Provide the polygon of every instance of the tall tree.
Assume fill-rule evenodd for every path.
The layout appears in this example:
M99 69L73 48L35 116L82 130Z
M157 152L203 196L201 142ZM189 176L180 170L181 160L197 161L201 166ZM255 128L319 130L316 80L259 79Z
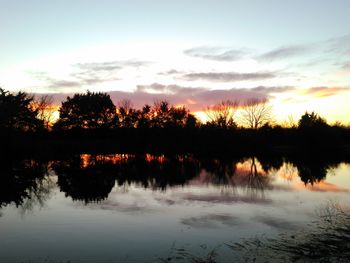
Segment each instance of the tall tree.
M58 120L55 125L56 128L66 129L79 128L100 128L104 127L108 128L113 126L113 121L115 117L116 108L112 101L110 97L107 93L97 92L92 92L88 91L84 94L75 94L72 98L67 96L67 100L63 102L59 110L60 115Z
M27 131L35 131L43 128L43 122L37 118L38 111L33 105L34 100L33 97L24 92L18 92L17 94L13 94L0 88L0 128L7 129Z
M272 109L267 100L265 99L248 99L243 105L242 111L241 114L241 122L246 126L253 129L257 129L265 125L270 123L272 120Z

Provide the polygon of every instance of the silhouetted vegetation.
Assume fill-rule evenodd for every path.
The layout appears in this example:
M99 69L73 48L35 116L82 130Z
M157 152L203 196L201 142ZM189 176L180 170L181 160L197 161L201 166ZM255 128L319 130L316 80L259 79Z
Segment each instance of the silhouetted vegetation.
M60 129L88 128L109 128L113 127L113 123L115 116L115 107L109 95L105 93L98 92L98 93L88 91L86 94L75 94L72 98L68 97L66 101L62 102L62 104L59 110L60 117L56 124L55 123L55 128Z
M231 153L253 155L263 152L288 154L295 153L319 152L327 149L342 154L350 154L350 132L348 128L338 124L332 126L314 112L304 114L299 121L297 128L294 124L286 128L274 124L271 107L266 100L251 99L241 104L236 101L228 100L206 108L208 123L200 123L193 114L183 106L178 107L172 106L168 101L157 101L152 105L145 105L140 109L135 109L130 100L122 100L115 106L107 93L88 92L81 94L76 94L64 101L59 109L59 119L55 122L51 131L52 121L52 98L43 96L37 100L25 93L21 92L14 94L0 89L0 138L4 143L3 151L7 154L13 152L26 154L37 153L45 154L50 151L55 153L108 152L124 152L145 153L149 152L176 153Z
M237 124L235 120L235 114L237 110L239 105L239 101L233 101L227 100L207 108L205 112L207 116L208 120L207 125L212 126L218 128L236 128Z
M314 112L308 113L307 111L305 114L301 116L300 121L299 119L298 127L302 129L309 128L313 128L315 129L320 128L324 128L328 127L328 125L325 119L321 118L319 115Z
M43 163L34 160L10 161L5 159L5 162L1 162L0 169L0 208L7 205L12 203L18 206L23 205L25 201L31 199L36 198L37 202L44 198L45 191L40 187L44 179L45 175L47 175L47 165Z
M19 92L15 94L13 94L0 88L0 129L10 130L27 131L37 131L43 128L43 121L37 118L39 110L35 105L34 97L27 94L23 92Z

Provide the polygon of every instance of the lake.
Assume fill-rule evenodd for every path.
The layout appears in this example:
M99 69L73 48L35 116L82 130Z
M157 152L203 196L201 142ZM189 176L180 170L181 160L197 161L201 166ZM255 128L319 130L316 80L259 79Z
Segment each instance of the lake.
M225 248L225 244L259 236L274 237L281 233L293 233L305 229L317 218L318 210L329 201L350 204L350 164L342 160L334 160L262 157L240 157L224 158L188 155L116 154L101 155L81 154L58 159L47 160L31 159L2 161L0 172L0 262L157 262L176 261L173 251L186 251L189 255L204 256L214 250L218 252L218 262L231 262L233 250Z

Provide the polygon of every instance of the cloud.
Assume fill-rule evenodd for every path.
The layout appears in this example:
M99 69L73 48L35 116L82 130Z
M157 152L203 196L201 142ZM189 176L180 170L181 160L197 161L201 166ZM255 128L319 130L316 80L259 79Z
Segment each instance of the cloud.
M299 94L304 95L310 96L316 98L320 98L333 96L339 93L343 92L350 91L350 87L314 87L312 88L302 89L298 90Z
M168 76L169 75L183 74L183 71L179 71L174 69L170 69L170 70L163 72L159 72L158 75Z
M84 70L95 71L109 71L118 70L127 67L139 67L148 65L150 62L138 60L123 60L119 61L114 61L102 62L82 63L78 63L73 65L76 67Z
M329 39L324 43L328 46L328 47L327 51L333 53L344 55L350 55L350 34L349 34L338 37Z
M222 226L233 226L241 224L241 223L238 219L238 218L228 214L207 214L209 215L205 215L196 217L185 218L181 220L181 223L188 226L196 228L216 228Z
M176 85L165 85L157 83L154 83L149 85L138 85L134 92L116 91L112 91L108 92L115 104L119 101L125 99L130 99L135 108L140 108L145 104L153 104L153 102L161 100L166 100L175 105L184 105L192 111L200 111L223 100L231 99L232 100L244 101L252 98L263 99L268 99L272 93L286 92L294 88L290 87L268 87L260 86L252 89L236 88L225 90L221 89L213 90L202 87L187 87ZM54 97L55 103L60 104L61 101L65 100L67 95L72 95L72 93L63 94L61 93L49 94Z
M301 182L300 183L295 185L294 187L297 189L305 189L305 187L310 191L321 192L326 192L345 193L350 193L350 189L349 188L345 188L338 186L338 185L323 181L319 182L319 183L311 185L307 185L305 186L305 184Z
M226 61L224 62L236 61L242 59L247 53L247 52L241 49L231 49L216 47L195 47L197 48L188 49L183 51L183 53L189 56L199 58L217 61Z
M259 60L265 60L270 61L288 58L305 54L311 50L311 47L306 45L296 45L292 46L286 46L275 49L272 50L257 57L255 57Z
M274 78L276 77L275 73L269 72L258 72L248 73L228 72L204 72L199 73L191 73L183 75L182 78L189 81L202 80L217 82L225 82L246 81L251 81L269 79Z

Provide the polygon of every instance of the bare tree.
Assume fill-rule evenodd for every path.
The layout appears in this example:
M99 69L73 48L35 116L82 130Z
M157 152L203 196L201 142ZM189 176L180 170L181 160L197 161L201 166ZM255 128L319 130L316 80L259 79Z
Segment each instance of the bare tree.
M47 95L43 95L33 102L33 106L37 111L38 113L36 117L44 122L44 126L48 129L50 128L54 120L54 114L57 109L56 108L53 103L53 96Z
M271 122L272 120L272 109L267 100L265 99L248 99L243 105L243 106L240 119L243 124L248 127L253 129L257 129Z
M284 122L283 120L282 127L289 128L295 128L297 127L297 123L292 115L288 115L287 119Z
M235 114L238 108L239 102L237 101L226 100L207 108L205 111L208 121L209 124L212 125L225 128L230 127L232 127L236 125L234 118L235 118Z
M125 100L121 100L118 104L117 112L117 116L119 120L119 125L120 127L129 128L136 127L137 121L137 112L133 107L132 102L128 99L123 99Z
M133 106L131 100L127 99L125 99L121 100L118 104L118 111L122 112L124 114L128 114L133 110Z

